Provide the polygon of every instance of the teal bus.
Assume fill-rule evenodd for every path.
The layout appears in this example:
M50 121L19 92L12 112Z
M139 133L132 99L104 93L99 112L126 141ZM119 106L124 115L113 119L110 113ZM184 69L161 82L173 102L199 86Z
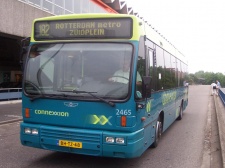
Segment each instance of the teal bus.
M132 158L141 156L148 148L157 146L162 134L174 121L182 119L184 111L188 104L188 89L186 85L187 69L187 61L185 56L146 23L134 15L118 14L73 14L40 18L33 21L32 32L27 45L23 45L23 78L22 111L23 120L20 126L20 138L22 145L42 149L86 155L105 157Z

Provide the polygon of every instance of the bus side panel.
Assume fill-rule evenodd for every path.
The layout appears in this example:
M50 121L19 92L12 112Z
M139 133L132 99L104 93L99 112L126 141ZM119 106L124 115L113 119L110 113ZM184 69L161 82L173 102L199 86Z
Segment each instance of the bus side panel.
M151 109L149 113L147 113L148 119L146 123L147 124L158 119L159 114L162 112L164 117L163 124L163 132L176 120L179 115L180 107L183 99L183 109L185 109L187 105L188 100L187 99L187 89L183 87L180 88L164 91L156 92L152 94L152 98L150 101L151 106L150 104Z
M155 137L155 133L156 129L155 128L157 127L155 127L157 119L153 121L145 127L144 132L144 138L145 136L144 143L144 150L146 150L151 146L154 141Z

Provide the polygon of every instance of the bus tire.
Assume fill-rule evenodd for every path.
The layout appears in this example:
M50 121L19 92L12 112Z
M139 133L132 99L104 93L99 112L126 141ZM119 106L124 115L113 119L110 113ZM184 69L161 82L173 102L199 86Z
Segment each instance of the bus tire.
M177 119L177 120L181 120L183 117L183 103L181 103L179 114L178 118Z
M160 118L161 117L159 117L156 124L155 137L153 144L152 143L151 147L156 148L157 147L162 134L162 122Z

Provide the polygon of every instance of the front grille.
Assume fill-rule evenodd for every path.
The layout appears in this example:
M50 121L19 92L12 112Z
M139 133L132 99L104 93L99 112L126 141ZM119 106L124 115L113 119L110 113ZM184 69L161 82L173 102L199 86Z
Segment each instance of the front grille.
M77 141L85 143L91 143L100 144L101 142L101 136L99 132L94 132L85 130L71 129L66 129L57 127L55 128L50 128L44 127L46 128L41 128L40 132L41 138L46 139L57 139L66 140Z

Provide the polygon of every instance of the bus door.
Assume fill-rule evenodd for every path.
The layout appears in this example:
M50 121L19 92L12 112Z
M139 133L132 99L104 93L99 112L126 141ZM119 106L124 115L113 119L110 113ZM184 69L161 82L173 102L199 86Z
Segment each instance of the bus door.
M150 88L148 88L152 90L150 91L153 92L155 91L155 83L156 85L154 78L155 80L155 70L154 66L155 66L154 62L154 58L155 50L154 50L150 48L147 49L146 64L146 72L147 76L150 76L151 78ZM154 98L152 94L151 96L146 98L148 99L146 100L149 107L147 107L146 112L148 116L153 115L154 113L154 111L152 109L153 106L151 106L155 104L153 104L154 102Z
M147 48L145 54L146 52L146 56L144 57L139 56L138 58L137 71L137 78L138 80L138 75L139 73L142 78L142 84L141 89L137 82L136 87L137 108L139 114L141 114L145 120L143 126L145 129L145 134L144 136L145 140L144 140L146 147L150 145L152 142L152 138L155 134L155 129L152 129L154 124L154 111L152 110L153 100L154 100L151 96L151 89L153 80L151 79L150 85L146 87L148 88L143 89L144 85L145 82L143 82L144 78L150 79L151 78L152 78L153 70L153 58L154 50L149 48ZM143 91L146 91L144 94Z

